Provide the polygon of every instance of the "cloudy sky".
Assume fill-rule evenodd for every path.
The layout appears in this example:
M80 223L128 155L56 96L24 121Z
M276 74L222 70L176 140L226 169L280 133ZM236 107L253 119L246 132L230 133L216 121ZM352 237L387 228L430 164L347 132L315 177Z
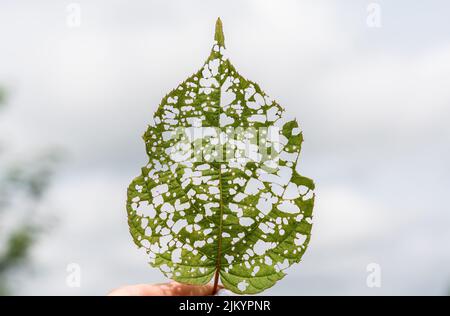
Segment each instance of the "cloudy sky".
M265 293L270 295L347 294L377 295L384 294L446 294L450 286L450 215L447 200L450 183L450 34L449 5L447 1L347 1L341 4L331 0L297 1L122 1L55 1L3 1L0 5L0 83L10 91L9 106L0 115L0 131L16 155L23 156L30 152L56 146L63 148L66 154L42 208L42 216L49 214L58 218L58 223L41 241L33 253L34 271L25 278L21 294L103 295L113 288L125 284L165 281L160 272L147 266L145 254L136 249L128 232L125 208L126 188L146 161L144 144L140 137L162 97L201 66L211 47L216 17L222 17L229 56L243 76L258 82L265 91L299 119L306 139L302 151L302 172L315 180L317 197L312 241L302 263L289 268L287 277ZM81 287L67 286L67 265L74 262L81 267ZM366 282L372 262L381 268L381 287L369 287ZM81 22L72 16L79 8Z

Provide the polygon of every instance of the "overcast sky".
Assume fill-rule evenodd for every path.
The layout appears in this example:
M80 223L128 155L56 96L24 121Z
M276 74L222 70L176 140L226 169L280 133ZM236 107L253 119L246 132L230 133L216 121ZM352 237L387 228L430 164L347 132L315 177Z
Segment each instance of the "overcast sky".
M70 1L1 1L0 6L0 83L10 91L9 106L0 115L0 131L17 155L56 146L64 148L66 155L41 211L58 217L58 225L43 239L33 253L35 272L26 278L21 294L103 294L122 284L164 281L163 274L147 265L145 254L136 249L128 231L125 208L126 188L147 160L141 135L163 96L201 66L212 45L215 19L220 16L224 24L225 40L231 60L242 75L259 83L263 90L298 118L306 139L302 151L302 173L314 179L317 186L313 236L302 263L290 268L286 277L265 294L312 294L445 294L450 286L450 215L447 200L450 183L450 26L448 1L348 1L339 5L334 1L199 1L77 1L81 11L80 26L70 25ZM381 288L371 288L366 285L367 265L376 262L381 268ZM66 286L66 268L71 262L81 266L81 288Z

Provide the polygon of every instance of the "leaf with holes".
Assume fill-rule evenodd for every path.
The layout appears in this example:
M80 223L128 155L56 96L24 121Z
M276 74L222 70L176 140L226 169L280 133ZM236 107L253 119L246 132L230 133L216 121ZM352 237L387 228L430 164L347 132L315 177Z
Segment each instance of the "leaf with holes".
M204 66L164 97L143 137L149 159L138 177L133 180L128 189L127 213L130 230L136 244L146 249L151 266L157 267L169 278L184 283L201 285L214 280L214 294L220 281L224 287L236 293L258 293L272 286L285 275L284 270L300 260L306 249L310 238L312 213L314 201L313 181L298 174L299 156L303 137L296 120L288 117L282 108L265 94L257 84L239 75L226 54L221 22L219 18L216 24L215 43Z

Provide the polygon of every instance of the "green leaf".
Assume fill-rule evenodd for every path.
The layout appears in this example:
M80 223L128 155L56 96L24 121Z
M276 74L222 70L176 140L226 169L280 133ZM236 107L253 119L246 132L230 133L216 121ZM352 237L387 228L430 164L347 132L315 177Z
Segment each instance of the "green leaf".
M142 168L141 173L129 186L127 208L130 231L136 244L146 249L151 265L160 269L167 277L182 283L204 284L214 279L215 290L220 279L224 287L236 293L258 293L272 286L285 275L284 270L301 259L310 239L312 212L314 201L314 182L298 173L300 151L303 138L296 120L288 117L282 108L265 94L257 84L241 76L227 58L221 20L216 22L215 43L203 67L164 97L143 137L149 159L148 164Z

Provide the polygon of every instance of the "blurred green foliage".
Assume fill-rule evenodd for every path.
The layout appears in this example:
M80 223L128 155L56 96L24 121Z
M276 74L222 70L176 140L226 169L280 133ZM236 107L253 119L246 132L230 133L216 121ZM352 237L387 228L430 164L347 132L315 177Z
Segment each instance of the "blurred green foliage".
M51 151L37 157L27 154L29 161L20 161L13 159L14 163L8 163L8 151L3 149L0 153L0 265L0 295L13 295L12 275L23 273L30 263L30 253L35 245L38 237L45 227L45 223L40 222L36 212L40 202L45 195L53 173L55 163L58 159L58 155ZM6 92L0 86L0 109L5 106ZM20 207L25 208L22 213L17 211L17 199L22 202Z
M0 87L0 107L2 107L5 103L6 96L6 92L5 92L4 88Z

